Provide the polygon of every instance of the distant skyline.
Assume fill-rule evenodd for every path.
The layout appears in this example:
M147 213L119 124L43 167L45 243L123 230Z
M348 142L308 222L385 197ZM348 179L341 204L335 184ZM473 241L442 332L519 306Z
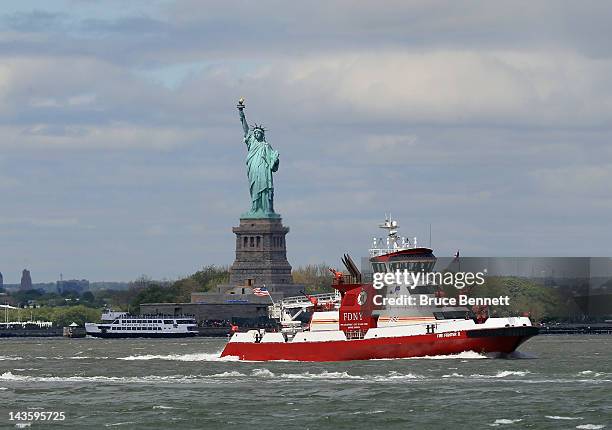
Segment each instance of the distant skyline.
M5 284L18 284L23 268L31 270L33 283L57 281L58 277L126 282L144 274L157 279L173 279L190 274L207 264L230 265L235 255L232 229L249 206L242 132L235 107L238 97L245 96L247 120L265 124L269 143L280 152L280 167L275 179L275 207L291 230L287 237L288 259L293 266L323 262L338 266L341 254L365 255L373 237L384 234L376 226L389 211L401 223L400 233L428 244L430 222L436 255L511 256L610 256L612 205L612 4L604 2L516 2L390 1L356 3L345 1L294 3L271 1L227 3L199 1L20 1L4 1L0 21L0 264Z

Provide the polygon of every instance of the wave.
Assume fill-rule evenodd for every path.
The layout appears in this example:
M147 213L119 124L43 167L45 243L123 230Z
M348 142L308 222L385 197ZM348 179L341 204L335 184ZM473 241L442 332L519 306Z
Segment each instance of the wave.
M113 423L105 424L105 427L109 427L120 426L127 425L136 424L136 422L119 422L117 423Z
M367 375L363 376L359 375L352 375L347 372L334 372L324 371L320 373L303 372L301 373L283 373L277 376L276 374L267 369L254 369L251 373L251 377L261 377L272 378L277 377L283 379L328 379L335 380L333 379L355 380L374 381L385 382L383 381L410 379L423 379L423 376L412 374L413 373L403 374L395 371L391 371L386 375Z
M556 420L581 420L584 418L582 417L575 417L557 416L548 416L547 414L546 418Z
M191 383L208 380L231 378L274 378L294 380L346 380L386 382L400 380L424 379L424 376L411 373L404 374L392 371L385 375L353 375L346 372L336 372L324 371L320 373L305 372L299 373L286 373L276 374L267 369L258 368L251 371L250 375L236 371L228 371L207 375L177 375L161 376L155 375L127 377L105 376L37 376L14 374L9 371L0 375L0 381L27 382L56 382L60 383L83 382L130 383L157 383L170 382Z
M160 376L154 375L139 377L123 377L101 376L69 376L65 377L53 376L35 376L14 374L9 371L0 375L0 380L6 381L25 382L99 382L122 383L135 383L139 382L143 383L152 382L170 382L168 381L189 382L199 379L195 376L174 375L166 376Z
M274 377L275 375L274 373L267 369L254 369L252 372L252 376L259 377Z
M18 361L23 359L23 357L17 356L0 356L0 361Z
M598 377L606 375L608 375L608 373L601 372L597 372L590 370L586 370L578 373L579 376L591 376Z
M288 374L284 373L280 375L281 378L290 379L363 379L362 376L355 375L351 375L346 372L331 372L325 371L321 373L313 373L307 372L296 374Z
M505 425L512 424L522 421L522 419L496 419L494 423L488 425L494 427L501 425Z
M189 362L204 361L238 361L238 357L229 356L221 357L220 353L202 353L180 354L158 355L135 355L116 358L118 359L128 361L151 360L181 361Z
M531 373L532 372L526 371L509 371L505 370L507 371L499 371L496 375L492 375L472 374L471 377L480 378L504 378L508 376L524 376Z
M583 424L585 425L580 425L576 426L576 429L592 430L596 430L605 428L607 426L603 425L587 424Z
M448 374L442 375L442 378L459 378L464 377L464 375L454 372L452 374Z
M405 379L424 379L424 376L413 374L414 373L401 374L398 372L394 371L390 371L388 375L386 376L375 376L374 379L380 381L388 380Z
M236 377L246 377L247 375L237 371L230 371L228 372L223 372L218 374L206 375L205 374L204 378L215 378Z
M465 351L457 354L443 355L428 356L416 357L406 358L410 360L417 359L437 360L454 359L486 359L491 357L472 351Z

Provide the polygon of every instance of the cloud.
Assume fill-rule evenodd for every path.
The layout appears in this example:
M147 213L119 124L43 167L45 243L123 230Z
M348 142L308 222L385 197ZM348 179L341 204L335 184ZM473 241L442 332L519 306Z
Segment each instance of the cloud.
M276 206L292 230L288 238L291 264L325 260L332 264L343 251L363 255L383 214L392 211L402 224L402 234L426 238L431 221L437 254L491 254L558 253L572 238L572 252L606 254L611 239L607 224L612 208L608 202L611 160L612 54L609 24L612 6L602 2L576 4L556 1L511 3L434 1L320 2L293 4L277 1L222 3L183 0L179 2L76 2L45 4L33 9L9 4L0 20L0 184L2 209L0 262L17 274L26 258L35 263L37 276L52 279L59 270L94 279L130 279L144 273L160 278L189 273L206 263L228 264L234 259L232 227L249 204L244 166L245 150L235 107L237 97L246 96L248 121L266 124L270 143L280 151L281 165L276 177Z

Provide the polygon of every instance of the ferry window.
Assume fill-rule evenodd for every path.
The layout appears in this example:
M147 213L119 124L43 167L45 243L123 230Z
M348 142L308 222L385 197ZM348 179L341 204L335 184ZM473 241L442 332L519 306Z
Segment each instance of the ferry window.
M171 324L174 322L171 320L164 320L164 323L167 324Z
M373 263L373 268L375 272L386 272L386 268L384 263Z

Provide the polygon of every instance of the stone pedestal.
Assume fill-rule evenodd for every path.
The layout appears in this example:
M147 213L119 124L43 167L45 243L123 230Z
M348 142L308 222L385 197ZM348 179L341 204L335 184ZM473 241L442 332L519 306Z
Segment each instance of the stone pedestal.
M192 293L191 302L195 304L220 304L224 303L264 305L266 309L272 300L276 302L284 297L296 296L301 295L300 291L304 289L304 286L294 284L291 272L292 268L287 259L285 235L289 232L289 228L282 225L282 219L278 218L240 218L240 226L232 228L236 238L236 259L230 267L230 276L229 283L224 285L217 285L213 290L201 293L197 292ZM271 297L254 295L251 289L265 286L270 293Z
M286 243L285 236L290 231L288 227L283 226L280 218L269 218L257 219L241 218L239 226L233 228L236 238L236 258L230 269L230 279L229 284L233 286L258 287L266 286L270 291L294 290L291 268L286 255ZM295 292L284 291L291 294Z

